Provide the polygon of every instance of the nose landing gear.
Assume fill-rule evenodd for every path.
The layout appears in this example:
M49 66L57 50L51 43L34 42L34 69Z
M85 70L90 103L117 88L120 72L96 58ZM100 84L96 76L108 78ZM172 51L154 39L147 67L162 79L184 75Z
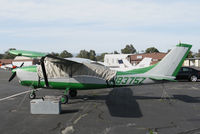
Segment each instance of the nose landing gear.
M35 91L33 89L29 95L30 100L31 99L35 99L36 97Z

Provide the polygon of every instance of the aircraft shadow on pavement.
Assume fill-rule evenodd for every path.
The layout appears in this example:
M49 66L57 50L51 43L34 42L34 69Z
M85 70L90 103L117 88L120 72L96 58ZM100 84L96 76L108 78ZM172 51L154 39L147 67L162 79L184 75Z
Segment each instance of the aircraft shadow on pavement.
M193 97L186 95L173 95L175 100L176 99L177 99L187 103L200 103L200 97Z
M114 88L109 94L106 100L106 103L108 107L109 111L112 116L121 117L138 118L143 116L140 108L138 103L137 103L136 99L133 94L132 90L129 88Z
M170 100L168 99L174 100L178 100L188 103L200 103L200 97L194 97L186 95L173 95L170 97L163 98L161 97L147 96L135 96L135 99L138 100L152 100L155 99L153 100L159 99L157 100L163 99Z
M111 91L110 91L108 95L84 95L80 96L80 95L74 98L75 99L82 99L87 98L85 101L103 100L105 100L107 106L111 115L111 116L120 117L138 118L143 116L140 108L138 103L137 103L136 99L133 94L132 90L129 88L115 88ZM74 103L78 103L83 102L83 101L77 101L79 102L74 102ZM74 104L73 103L71 103L69 104ZM98 101L97 102L98 104Z

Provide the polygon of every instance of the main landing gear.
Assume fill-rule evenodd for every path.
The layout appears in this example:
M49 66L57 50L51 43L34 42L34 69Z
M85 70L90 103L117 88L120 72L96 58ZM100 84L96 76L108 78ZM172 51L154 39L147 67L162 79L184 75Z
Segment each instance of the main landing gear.
M72 90L71 88L71 90L68 88L67 88L64 93L64 94L61 98L61 103L64 104L68 103L69 97L70 96L71 97L76 97L77 95L77 90ZM69 95L68 94L69 91Z
M64 93L64 94L61 98L61 103L64 104L68 103L69 97L70 96L71 97L76 97L77 95L77 90L72 90L71 88L71 90L68 88L67 88ZM68 94L69 91L69 95Z
M69 88L66 88L64 94L61 98L61 103L64 104L68 103L69 98L67 94L69 90Z

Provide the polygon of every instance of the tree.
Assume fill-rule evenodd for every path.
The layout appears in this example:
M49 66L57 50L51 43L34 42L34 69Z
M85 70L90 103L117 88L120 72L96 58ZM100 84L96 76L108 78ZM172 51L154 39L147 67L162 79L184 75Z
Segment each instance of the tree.
M77 56L76 57L89 59L92 60L96 61L96 54L94 50L90 50L89 52L85 50L81 50Z
M116 51L114 51L114 54L120 54Z
M89 55L90 58L88 59L95 61L96 61L96 54L94 50L90 50Z
M17 50L15 48L11 48L5 52L3 57L1 58L6 59L13 59L17 56L16 55L10 54L9 51L12 50Z
M63 51L59 54L60 59L61 58L66 58L73 57L73 55L65 50Z
M200 50L199 48L198 53L195 54L196 57L200 57Z
M200 53L198 53L197 52L196 57L200 57Z
M156 47L151 47L149 48L148 48L144 51L147 53L152 53L159 52L158 49L154 48Z
M57 57L59 56L59 53L51 52L50 54Z
M141 53L144 53L146 51L142 50L141 49Z
M83 58L90 59L90 53L89 52L85 50L81 50L77 56L75 57Z
M101 55L97 56L96 57L97 61L99 61L104 62L104 58L105 54L109 54L107 53L102 53Z
M187 56L187 58L194 58L193 52L191 51L190 50Z
M126 54L132 54L136 53L136 49L134 48L132 44L128 45L125 45L127 46L123 49L121 49L121 53Z
M2 54L0 54L0 59L2 59L4 55Z

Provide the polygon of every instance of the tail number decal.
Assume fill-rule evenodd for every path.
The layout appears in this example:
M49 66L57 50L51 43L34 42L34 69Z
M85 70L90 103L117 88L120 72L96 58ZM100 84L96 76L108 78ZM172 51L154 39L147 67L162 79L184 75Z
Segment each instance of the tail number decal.
M117 77L115 81L115 84L118 85L129 85L140 84L147 78L143 77Z

